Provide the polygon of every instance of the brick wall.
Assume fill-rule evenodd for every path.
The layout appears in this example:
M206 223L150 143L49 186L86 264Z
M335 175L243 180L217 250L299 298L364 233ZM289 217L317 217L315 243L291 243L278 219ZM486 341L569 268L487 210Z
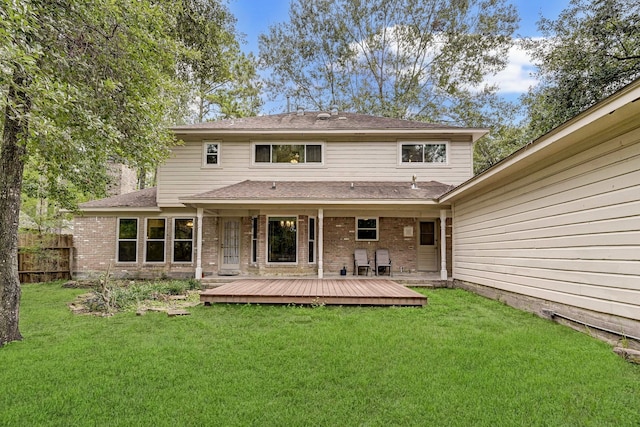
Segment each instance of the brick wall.
M376 249L380 248L389 249L394 271L399 271L401 266L406 271L411 270L415 271L417 267L416 237L404 237L404 227L415 226L414 218L393 218L385 217L379 218L379 241L356 241L355 222L355 217L344 217L342 218L324 218L324 271L328 273L338 273L343 267L347 268L348 274L353 274L353 254L355 249L366 249L372 265L374 265L375 253Z
M104 275L108 270L113 278L149 278L172 277L193 277L195 266L195 250L192 263L172 263L172 248L173 222L171 218L166 217L166 224L165 263L144 263L145 235L145 216L127 215L121 218L138 218L137 262L131 263L116 263L117 227L118 218L114 216L100 216L96 217L86 216L74 218L74 254L73 277L78 278L93 278Z
M116 263L117 217L108 216L96 217L75 217L74 241L75 249L74 275L78 277L96 276L105 273L109 267L114 277L193 277L197 255L194 248L193 263L175 264L171 262L173 226L172 218L166 218L167 236L165 243L165 263L144 263L145 229L145 216L125 216L129 218L138 218L138 261L134 263ZM395 272L401 271L414 272L417 268L416 236L404 237L404 227L417 227L414 218L379 218L379 241L356 241L355 217L324 218L324 271L329 274L338 274L343 267L347 268L348 274L353 274L353 253L356 248L365 248L373 266L376 248L385 248L389 250ZM267 236L267 216L261 214L258 218L258 263L251 264L252 232L252 217L244 217L240 219L241 258L240 273L245 274L285 275L316 274L317 263L308 261L309 216L297 216L298 256L298 265L267 264L266 260ZM204 277L218 274L220 258L220 237L221 219L217 217L204 217L203 222L202 263ZM447 264L450 275L452 254L451 245L451 219L447 219ZM318 256L316 243L316 261Z

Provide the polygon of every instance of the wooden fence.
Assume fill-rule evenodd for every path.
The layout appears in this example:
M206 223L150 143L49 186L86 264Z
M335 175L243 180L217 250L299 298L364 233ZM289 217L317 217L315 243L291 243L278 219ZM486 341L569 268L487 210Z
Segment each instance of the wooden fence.
M19 274L20 283L33 283L64 279L70 279L73 253L73 236L69 235L24 233L19 233L19 240L18 264Z

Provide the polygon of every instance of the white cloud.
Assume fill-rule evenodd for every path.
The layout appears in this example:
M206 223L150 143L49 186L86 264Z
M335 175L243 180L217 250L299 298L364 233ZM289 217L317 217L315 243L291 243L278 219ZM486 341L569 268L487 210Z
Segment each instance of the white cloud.
M498 86L498 92L502 94L519 94L526 93L530 87L535 86L538 82L533 76L533 72L535 71L535 67L526 51L516 44L509 50L509 59L507 67L499 73L485 77L485 83Z

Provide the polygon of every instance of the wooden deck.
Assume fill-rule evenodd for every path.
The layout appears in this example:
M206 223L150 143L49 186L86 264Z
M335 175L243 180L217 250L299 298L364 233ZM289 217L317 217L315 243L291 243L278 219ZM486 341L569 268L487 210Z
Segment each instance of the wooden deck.
M206 305L214 303L296 304L352 305L401 306L424 306L427 302L427 297L391 280L371 278L366 280L304 279L253 279L237 280L221 286L203 291L199 299Z

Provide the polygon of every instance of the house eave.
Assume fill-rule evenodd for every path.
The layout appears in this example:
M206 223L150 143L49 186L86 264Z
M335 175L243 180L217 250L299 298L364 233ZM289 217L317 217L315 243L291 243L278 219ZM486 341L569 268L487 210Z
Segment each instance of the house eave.
M181 199L183 204L192 206L229 205L255 205L259 206L272 205L279 205L284 203L288 206L294 205L299 206L352 206L377 205L388 206L393 205L408 206L431 205L439 205L440 203L436 200L431 199L419 200L374 200L370 199L364 200L311 200L289 199L189 199Z
M587 139L592 138L607 128L609 122L614 120L618 123L628 123L631 127L636 126L634 118L640 116L640 79L625 88L537 139L529 143L495 165L458 186L440 197L438 202L445 203L454 202L468 194L486 187L534 163L540 159L547 157L554 153L558 153ZM618 126L618 130L622 130L622 126Z
M81 213L97 213L101 212L105 213L134 212L161 212L161 207L89 207L87 208L80 208L79 211Z
M252 130L240 129L236 130L222 129L195 129L171 128L176 137L191 135L215 135L216 137L233 136L263 137L284 136L292 137L315 136L325 136L329 135L334 136L345 136L349 135L366 136L388 135L407 136L442 135L471 135L473 143L489 133L489 129L483 128L473 128L451 129L445 128L423 129L378 129L344 130L340 129L328 130L300 129L284 129L280 130L270 129L260 129Z

